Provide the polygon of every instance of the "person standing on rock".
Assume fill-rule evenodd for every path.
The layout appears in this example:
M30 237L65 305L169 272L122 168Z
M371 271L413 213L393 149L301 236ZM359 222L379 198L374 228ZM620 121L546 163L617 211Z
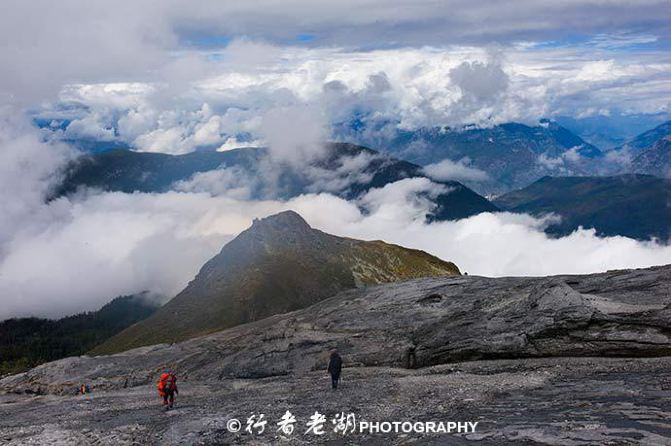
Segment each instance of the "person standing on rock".
M337 389L338 383L340 377L342 366L342 359L336 350L333 350L331 353L329 362L328 367L328 372L331 376L332 382L332 389L335 390Z
M166 410L172 409L174 404L175 397L178 393L176 381L177 379L175 373L171 370L166 370L161 376L159 380L157 385L159 394L163 399L163 404L166 408Z

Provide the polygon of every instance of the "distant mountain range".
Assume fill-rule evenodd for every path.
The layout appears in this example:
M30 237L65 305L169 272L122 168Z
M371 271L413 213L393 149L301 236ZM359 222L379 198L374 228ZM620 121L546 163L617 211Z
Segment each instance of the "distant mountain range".
M525 186L544 176L586 175L593 172L593 160L602 156L602 151L553 121L543 120L539 125L533 127L517 123L508 123L489 128L469 127L457 129L443 127L427 128L409 131L394 128L383 132L373 131L361 124L340 125L338 129L342 138L381 148L420 165L429 165L447 159L454 161L463 161L471 167L481 170L490 177L490 181L463 181L482 194L497 194Z
M465 184L481 194L497 196L508 191L524 187L545 176L597 176L632 173L638 173L669 177L671 173L671 121L665 122L630 139L616 147L609 143L604 151L591 144L555 121L543 120L536 127L517 123L502 124L489 128L467 127L459 129L440 127L411 130L401 130L396 127L370 128L361 122L342 124L337 128L342 138L381 148L420 165L431 165L446 159L480 170L490 178L487 182L479 178L460 180ZM563 117L560 121L589 134L590 125ZM631 133L621 130L618 138ZM640 122L654 122L649 119Z
M667 176L671 171L671 158L666 137L671 135L671 120L630 139L618 147L601 150L555 121L543 120L536 126L508 123L486 128L471 126L457 129L439 127L402 130L394 123L372 123L357 118L334 126L335 139L359 143L364 146L342 143L329 144L329 157L315 163L314 167L336 175L346 175L344 168L360 168L359 183L349 183L350 188L336 191L339 195L350 198L360 192L410 176L427 176L461 183L480 194L495 196L524 187L545 176L597 176L624 173L639 173ZM135 190L152 192L167 189L176 181L186 180L195 173L213 170L223 166L240 168L250 176L263 176L263 168L268 167L266 150L257 148L217 152L202 150L178 157L162 154L128 152L124 150L103 150L96 146L91 152L96 152L74 169L60 192L67 192L80 185L90 185L112 190ZM293 171L285 166L274 184L258 183L254 191L257 195L266 197L270 194L286 198L307 191L328 191L315 186L314 175ZM478 176L436 176L431 169L423 170L421 166L435 165L446 159L479 172ZM472 197L461 197L460 206L473 201L461 216L471 215L488 205ZM589 135L590 125L563 117L560 121ZM82 147L92 147L90 140L76 144ZM362 181L375 172L374 183ZM439 215L437 219L450 219L456 215ZM645 123L655 121L639 119L638 129ZM632 132L618 131L619 138ZM379 148L382 153L371 150L363 146ZM608 130L603 121L598 126ZM355 158L355 163L342 163ZM105 147L120 147L106 143Z
M631 171L651 174L667 178L671 177L671 134L657 141L648 149L637 155L632 161Z
M599 235L608 236L621 235L638 239L656 238L664 241L668 241L671 231L671 180L647 175L628 174L619 176L603 177L545 177L523 189L511 192L497 198L494 202L502 209L539 216L552 213L561 216L561 222L548 227L547 232L557 235L566 235L581 226L585 228L594 228Z
M127 327L146 318L154 312L160 305L141 294L134 296L124 296L116 298L99 310L70 316L56 320L37 318L20 318L10 319L0 322L0 376L9 373L17 373L47 362L65 357L82 355L91 349Z
M579 226L594 227L601 235L623 235L643 239L654 237L667 240L669 231L665 223L668 196L667 181L644 176L649 175L664 178L671 176L671 120L633 138L619 147L603 152L555 122L544 121L534 127L512 123L483 129L473 127L457 130L446 128L419 129L414 131L370 129L360 122L350 122L338 131L352 139L365 139L387 151L419 163L415 164L357 145L345 143L327 143L325 156L300 168L273 161L266 148L248 148L221 152L203 151L177 156L162 154L115 150L84 156L72 165L54 196L71 193L83 186L123 192L161 192L192 187L205 183L224 191L244 189L248 199L286 199L310 192L328 192L349 200L356 200L369 191L408 178L430 178L445 189L431 198L436 206L427 216L429 220L451 220L503 209L540 215L551 212L563 216L563 223L548 227L548 233L567 234ZM435 175L436 168L446 158L466 173L479 172L478 178L454 181ZM497 198L491 203L462 182ZM385 141L370 136L387 134Z
M630 159L630 163L626 165L622 170L629 172L648 174L663 177L671 177L671 121L668 121L648 131L643 133L615 150L622 152Z
M623 145L628 141L668 120L670 115L665 113L647 114L616 114L574 117L570 116L558 116L553 118L558 124L568 129L590 143L598 147L603 151L607 151Z
M659 141L671 135L671 121L667 121L652 129L644 132L632 139L628 141L623 145L615 149L616 150L628 149L637 154L643 153L645 151L650 149Z
M252 226L222 248L220 253L206 263L191 283L180 293L147 319L128 328L94 350L95 353L109 353L145 345L178 341L264 318L275 314L284 313L306 307L342 291L366 285L428 277L460 275L457 266L421 251L409 249L379 241L362 241L338 237L313 229L295 212L288 211L254 222Z
M326 156L309 165L293 168L290 164L275 163L264 148L249 148L220 152L194 152L184 155L174 155L117 150L83 156L71 165L62 184L55 192L54 196L72 193L82 186L98 188L106 191L141 192L164 192L174 188L181 182L187 182L202 173L226 173L221 171L226 168L230 174L226 180L215 177L210 182L218 183L214 188L247 189L251 198L268 199L287 199L308 192L329 192L347 199L358 198L370 190L407 178L427 178L426 174L420 166L388 156L367 148L350 144L332 143L326 145ZM459 182L453 181L433 181L445 189L433 199L437 206L428 217L437 220L447 220L463 218L483 212L497 211L496 207L487 200Z

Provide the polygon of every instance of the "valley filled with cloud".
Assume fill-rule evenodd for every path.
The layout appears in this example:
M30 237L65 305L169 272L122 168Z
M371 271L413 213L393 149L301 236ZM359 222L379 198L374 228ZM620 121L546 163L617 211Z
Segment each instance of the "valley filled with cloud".
M397 132L470 126L486 128L514 121L534 126L543 118L617 116L653 124L668 120L671 94L670 37L664 2L557 2L552 6L520 0L514 12L499 2L426 2L421 8L411 2L324 2L317 6L301 2L255 2L253 10L241 3L165 2L119 2L102 11L83 1L68 0L57 5L42 1L40 15L16 1L0 19L3 61L0 77L0 273L1 318L30 315L59 316L97 308L115 296L147 291L172 298L222 246L258 218L287 209L296 210L314 227L336 235L394 243L423 250L453 262L469 274L491 276L587 273L671 263L671 249L665 240L637 240L621 236L600 236L591 228L556 237L543 231L556 216L541 217L518 213L488 212L453 221L428 220L438 194L451 192L439 181L456 180L472 185L495 181L467 157L441 160L423 167L428 177L402 179L348 200L335 193L371 179L362 170L370 161L367 154L348 158L335 170L314 165L325 156L324 140L364 143L381 152ZM168 191L127 193L86 188L54 198L50 195L64 178L70 162L84 155L91 144L130 148L135 151L181 155L204 150L228 151L243 147L268 147L260 177L226 165L174 183ZM311 182L302 194L290 198L274 192L275 177L285 167L304 174ZM551 168L581 159L577 148L554 158L538 158ZM487 24L474 32L473 23Z

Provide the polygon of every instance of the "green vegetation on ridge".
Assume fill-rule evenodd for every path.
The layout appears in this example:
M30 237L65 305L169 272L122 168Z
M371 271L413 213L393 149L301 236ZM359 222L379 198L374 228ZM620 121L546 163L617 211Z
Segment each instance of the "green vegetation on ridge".
M15 318L0 322L0 376L24 371L43 363L69 356L78 356L83 354L125 328L151 315L158 306L142 297L124 296L115 299L97 311L82 313L57 320L38 318Z

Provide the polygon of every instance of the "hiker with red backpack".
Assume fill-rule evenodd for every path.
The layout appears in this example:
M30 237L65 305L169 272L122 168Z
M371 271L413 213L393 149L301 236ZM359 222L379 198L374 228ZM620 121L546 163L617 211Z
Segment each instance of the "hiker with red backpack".
M172 409L174 404L175 396L178 392L176 381L177 380L176 376L174 372L170 370L167 370L163 373L162 373L158 382L158 390L159 394L163 399L163 405L166 406L166 410Z

